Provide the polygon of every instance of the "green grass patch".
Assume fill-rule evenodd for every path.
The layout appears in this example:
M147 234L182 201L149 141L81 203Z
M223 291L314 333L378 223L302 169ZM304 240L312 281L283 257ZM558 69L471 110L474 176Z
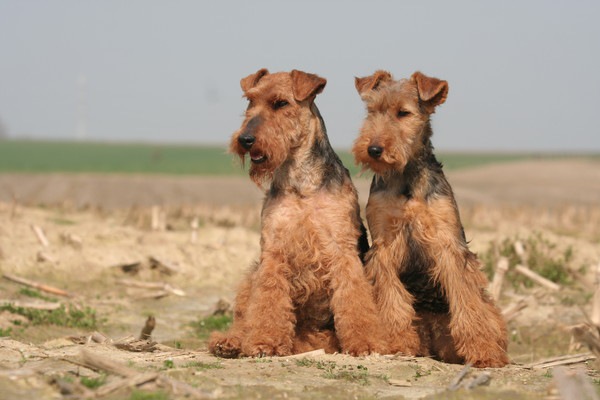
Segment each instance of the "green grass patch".
M231 325L233 318L231 315L217 315L215 316L209 316L202 319L198 321L192 322L191 325L197 337L201 339L205 340L209 337L211 332L216 331L224 331L228 329Z
M218 362L207 363L203 362L195 361L183 365L184 368L193 368L197 370L201 370L201 371L213 369L223 369L224 367Z
M362 365L346 365L338 366L336 362L332 361L319 361L306 358L296 360L296 366L307 367L315 367L320 370L322 370L322 377L328 379L341 380L354 383L357 383L361 385L368 385L370 376L368 372L368 368ZM390 378L383 376L378 376L378 378L386 380Z
M573 248L569 246L561 250L557 245L546 238L541 233L537 232L524 239L516 238L506 238L500 242L491 242L487 251L480 256L484 266L484 271L491 280L500 257L506 257L509 262L508 280L516 287L522 286L529 288L535 285L530 279L511 270L518 264L523 264L540 275L554 282L564 286L572 285L574 281L569 266L573 258ZM525 259L521 260L514 247L515 241L521 241L525 249Z
M364 386L369 384L369 376L367 367L361 365L353 366L349 365L337 366L335 362L325 362L321 363L317 363L317 368L324 370L322 376L327 379L341 380L354 383L357 383Z
M425 370L422 366L418 365L415 365L414 367L411 365L415 370L414 380L415 379L416 380L422 377L431 375L432 372L430 368L430 370Z
M6 311L23 316L29 320L32 325L53 325L77 328L94 329L97 327L97 322L96 311L88 307L81 309L77 309L74 307L67 308L63 305L54 310L40 310L21 307L16 307L10 304L0 306L0 311Z
M10 328L0 328L0 337L9 337L12 333L12 328L8 327Z
M307 358L301 358L303 359L299 359L295 360L296 366L305 367L310 367L314 366L316 362L314 360Z
M44 295L38 291L37 290L26 287L19 289L19 294L20 294L27 297L39 299L46 301L53 302L57 300L55 299Z
M57 172L76 173L84 172L99 173L141 173L164 174L222 175L245 175L246 173L236 158L227 152L226 145L218 146L159 144L60 141L15 140L2 140L0 144L0 172L18 172L41 173ZM518 161L523 159L569 157L561 155L545 155L522 153L444 152L436 154L447 170L471 167L494 163ZM352 176L356 176L360 169L355 164L353 155L348 150L337 151L345 166L350 170ZM600 155L591 154L583 156L600 161Z
M138 390L134 390L131 394L128 400L169 400L169 395L162 391L151 392Z
M107 377L105 374L101 374L101 375L95 378L85 377L81 377L80 381L82 385L90 389L95 389L105 384L106 382Z
M57 225L64 226L71 226L76 224L75 221L70 220L70 219L60 217L57 217L53 218L49 218L49 221L52 222Z
M226 147L190 145L159 145L143 144L48 141L10 141L0 141L0 172L27 172L38 173L57 172L134 173L195 174L220 175L243 174L242 170L226 151Z

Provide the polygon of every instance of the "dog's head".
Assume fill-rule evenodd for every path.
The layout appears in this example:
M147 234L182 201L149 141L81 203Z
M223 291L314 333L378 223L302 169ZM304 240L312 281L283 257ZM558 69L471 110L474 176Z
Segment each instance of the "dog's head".
M290 155L293 150L300 146L306 134L311 128L311 124L320 123L313 110L314 99L325 88L326 80L316 75L296 70L270 74L265 68L244 78L239 82L249 104L241 128L233 134L230 145L230 151L238 156L244 161L247 154L251 161L250 178L260 186L263 181L271 179L274 172Z
M408 79L394 80L388 71L377 71L373 75L361 78L355 78L356 89L365 103L368 113L352 150L357 163L379 174L392 170L403 170L409 160L415 157L423 147L428 145L431 132L429 120L436 107L445 102L448 92L448 82L416 72Z

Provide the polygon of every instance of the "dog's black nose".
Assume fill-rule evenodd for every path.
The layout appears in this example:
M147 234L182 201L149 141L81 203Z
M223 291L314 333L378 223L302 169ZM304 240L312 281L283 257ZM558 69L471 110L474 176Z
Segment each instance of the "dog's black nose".
M381 156L383 152L383 148L379 146L369 146L368 148L368 152L369 156L375 159L377 159Z
M252 135L248 133L244 133L238 137L238 141L241 146L246 150L250 149L255 141L255 137Z

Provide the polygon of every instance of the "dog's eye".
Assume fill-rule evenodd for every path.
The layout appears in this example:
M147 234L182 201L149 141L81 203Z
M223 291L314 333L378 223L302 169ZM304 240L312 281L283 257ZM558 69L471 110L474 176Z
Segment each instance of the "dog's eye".
M289 104L287 101L283 100L277 100L273 102L272 106L274 110L277 110L282 108L288 105Z
M402 118L409 115L410 113L409 111L401 110L399 110L396 115L398 119L399 118Z

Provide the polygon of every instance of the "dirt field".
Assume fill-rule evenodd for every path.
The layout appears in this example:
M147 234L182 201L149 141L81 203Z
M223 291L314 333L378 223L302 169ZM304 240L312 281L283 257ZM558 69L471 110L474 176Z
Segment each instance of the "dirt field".
M585 322L591 311L595 267L600 261L600 162L585 160L513 162L448 173L455 190L471 246L483 259L495 256L504 241L522 240L529 253L555 261L568 275L557 292L535 284L530 287L512 281L515 273L509 271L499 304L505 309L520 302L525 308L510 319L510 356L514 364L505 368L469 371L463 385L476 378L489 383L472 389L447 390L463 366L443 364L430 359L380 356L358 357L314 354L300 357L224 360L210 356L191 324L210 314L220 298L231 300L245 271L258 254L261 192L246 179L157 176L47 175L0 174L0 273L31 280L68 291L71 298L42 292L44 299L30 297L15 281L0 279L0 305L54 307L61 303L71 310L93 309L97 326L35 325L14 311L3 309L0 319L0 393L1 399L102 398L110 399L215 398L279 398L286 399L333 398L480 399L595 398L600 378L586 348L572 342L569 326ZM131 341L128 336L138 337L148 315L156 316L152 345ZM540 363L544 358L583 353L582 362L555 368ZM355 180L363 203L367 200L369 183L366 179ZM45 247L32 229L41 228L49 243ZM92 364L99 357L106 358L120 367ZM580 390L579 394L564 394L568 390ZM102 383L95 389L89 380Z

